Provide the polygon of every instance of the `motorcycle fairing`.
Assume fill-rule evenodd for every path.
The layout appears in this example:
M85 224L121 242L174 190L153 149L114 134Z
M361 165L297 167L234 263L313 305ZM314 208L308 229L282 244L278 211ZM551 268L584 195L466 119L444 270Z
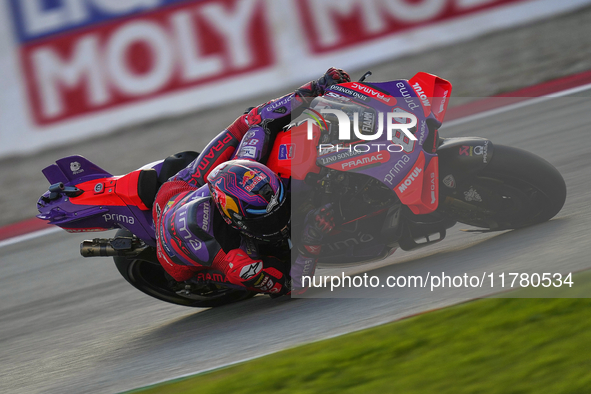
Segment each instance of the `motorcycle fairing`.
M73 155L57 160L56 163L49 166L42 170L42 172L50 183L51 184L62 182L64 183L75 182L83 178L87 179L94 178L101 178L110 177L113 175L81 156L77 155Z
M428 155L421 151L414 167L409 172L407 176L401 180L394 190L403 204L409 207L414 214L427 214L436 210L438 205L439 188L438 169L438 157L435 155Z
M307 123L304 122L279 133L277 136L266 165L282 178L287 178L292 177L296 180L304 180L309 173L317 173L321 170L316 163L317 146L319 142L320 134L320 130L317 125L313 125L313 140L307 140Z
M408 81L397 81L367 84L367 89L360 88L358 84L342 84L349 89L337 89L336 93L342 96L350 96L350 101L359 102L359 112L368 113L367 108L368 104L375 110L374 115L381 116L384 124L387 112L404 112L414 114L417 118L417 125L414 134L417 140L413 141L399 131L393 133L392 140L387 140L386 129L380 138L365 146L363 151L356 151L365 141L353 141L343 144L335 151L321 152L317 161L318 165L345 172L351 171L365 174L379 180L396 193L404 204L415 214L427 214L435 211L438 205L439 185L439 173L437 156L431 147L427 151L423 149L423 144L431 140L430 135L437 132L435 128L429 126L429 121L437 127L441 124L447 103L446 99L441 98L437 101L430 100L438 105L437 113L433 114L429 108L425 107ZM416 76L415 81L420 81L429 91L443 95L449 95L451 83L429 74L423 73ZM334 103L334 108L345 110L349 105L341 98ZM319 100L321 108L329 108L331 104ZM396 123L405 123L407 119L394 117ZM374 122L374 131L377 128L379 117ZM367 97L359 97L364 92ZM397 145L396 149L388 150Z
M419 72L409 80L409 84L417 95L419 99L424 112L425 118L432 114L441 124L444 118L448 103L448 99L452 90L452 86L450 82L435 75L423 72Z
M133 206L135 206L144 211L150 210L144 203L139 196L138 187L138 181L141 170L137 170L123 176L116 176L88 181L78 184L77 187L85 192L81 195L71 199L72 204L79 205Z
M53 165L46 168L43 172L47 179L54 184L62 183L65 188L75 187L79 192L75 195L66 191L57 193L48 191L42 195L37 204L40 214L36 216L69 232L84 232L103 231L116 228L126 228L149 243L153 241L153 235L151 212L142 201L138 194L138 180L141 170L134 171L124 176L113 176L87 160L80 156L71 156L59 160Z

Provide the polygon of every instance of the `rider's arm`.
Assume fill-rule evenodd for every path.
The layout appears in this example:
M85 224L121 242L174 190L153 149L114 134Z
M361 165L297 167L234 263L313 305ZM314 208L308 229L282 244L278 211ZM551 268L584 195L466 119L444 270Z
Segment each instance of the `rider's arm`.
M302 110L310 98L323 94L326 88L337 83L350 81L348 74L342 70L330 68L322 77L315 81L311 81L289 94L256 107L238 118L207 145L198 157L184 169L175 175L171 180L182 180L195 187L199 187L205 184L207 175L218 165L231 159L248 159L265 163L276 133L289 123L294 110Z
M235 158L253 160L265 163L270 152L276 134L293 119L299 116L313 98L323 94L328 87L336 84L350 81L349 75L341 69L330 68L322 77L315 81L309 82L291 93L253 108L248 113L245 120L249 127L236 151Z
M331 232L335 225L334 220L334 212L330 204L309 212L306 216L304 223L304 228L301 235L297 249L299 253L295 261L291 265L290 275L292 280L292 294L301 294L308 288L314 274L320 252L322 251L322 242L325 236Z

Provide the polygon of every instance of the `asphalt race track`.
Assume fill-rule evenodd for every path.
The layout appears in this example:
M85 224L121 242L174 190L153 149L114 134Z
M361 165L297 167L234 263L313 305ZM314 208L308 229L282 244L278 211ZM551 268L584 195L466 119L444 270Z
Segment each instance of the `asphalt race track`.
M431 293L426 289L381 288L355 292L310 292L322 298L275 301L265 296L215 309L201 310L174 306L153 299L127 285L109 258L85 259L78 254L80 240L93 237L59 232L0 248L0 393L112 393L258 356L300 344L346 333L475 297L504 290L497 283L495 288L461 288ZM444 137L477 136L489 138L496 144L513 145L535 153L554 164L564 176L568 189L566 205L552 221L523 230L484 234L461 232L469 226L456 225L442 243L414 252L400 252L378 264L347 268L347 274L366 273L382 278L426 272L453 275L513 272L540 273L571 272L591 267L590 218L591 176L591 147L588 128L591 123L591 94L588 90L571 97L558 98L465 123L448 124L440 131ZM591 21L591 8L572 14L371 67L376 80L410 78L416 71L428 71L448 79L454 84L453 96L487 96L590 69L588 25ZM180 150L198 149L247 107L268 100L274 94L233 104L230 108L212 110L120 130L109 136L20 158L3 159L0 169L0 205L3 209L0 226L34 216L35 201L47 185L39 170L56 159L71 154L81 154L113 173L121 174ZM339 270L319 270L319 274L340 274ZM376 298L326 298L331 297L380 297ZM366 70L354 70L356 78Z
M426 289L411 290L389 289L378 298L317 298L279 301L260 296L248 301L216 309L200 310L169 305L146 296L129 286L119 275L110 259L84 259L78 255L78 243L89 235L74 235L61 232L0 248L0 361L0 393L100 393L121 391L181 375L255 357L299 344L342 334L481 295L484 289L461 288L459 292L434 295ZM356 272L381 276L407 274L416 268L453 275L511 272L571 272L591 267L589 235L591 183L589 172L591 157L588 126L591 122L591 91L577 92L575 97L555 98L507 112L441 129L442 136L479 136L489 138L496 144L512 145L538 154L556 166L565 178L569 190L565 207L552 221L523 230L489 234L460 232L468 226L456 225L441 244L414 252L398 252L383 264L352 268ZM484 291L490 293L502 290L496 287ZM325 291L320 297L332 296Z

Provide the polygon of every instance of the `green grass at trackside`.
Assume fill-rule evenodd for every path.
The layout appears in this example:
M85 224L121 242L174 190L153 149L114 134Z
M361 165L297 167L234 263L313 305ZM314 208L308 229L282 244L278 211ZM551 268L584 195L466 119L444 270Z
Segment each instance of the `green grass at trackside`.
M478 300L362 331L284 351L231 367L136 391L143 394L162 393L170 394L193 393L290 393L503 393L591 393L591 299L526 299L505 298Z

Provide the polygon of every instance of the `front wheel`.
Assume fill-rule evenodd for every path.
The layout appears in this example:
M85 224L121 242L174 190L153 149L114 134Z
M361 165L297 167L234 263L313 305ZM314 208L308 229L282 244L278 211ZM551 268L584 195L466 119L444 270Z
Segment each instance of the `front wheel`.
M183 306L204 308L209 307L215 307L247 299L252 297L257 294L250 291L232 288L214 284L205 284L197 288L194 287L189 295L183 295L180 286L171 282L166 276L164 270L161 265L145 260L120 256L114 256L114 261L117 268L120 273L132 286L146 294L163 301ZM119 230L115 236L126 237L133 236L133 234L126 230Z
M499 145L495 145L493 157L488 165L467 185L457 192L455 196L446 198L443 202L442 208L450 213L459 222L492 230L516 229L547 221L556 215L563 207L566 197L566 186L563 178L556 168L545 160L529 152L517 148Z

